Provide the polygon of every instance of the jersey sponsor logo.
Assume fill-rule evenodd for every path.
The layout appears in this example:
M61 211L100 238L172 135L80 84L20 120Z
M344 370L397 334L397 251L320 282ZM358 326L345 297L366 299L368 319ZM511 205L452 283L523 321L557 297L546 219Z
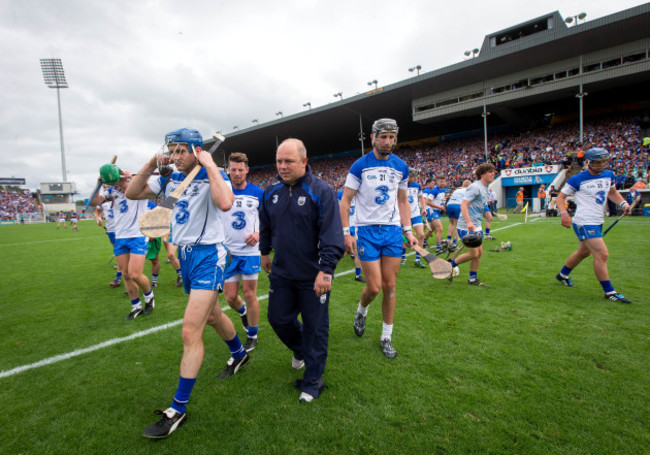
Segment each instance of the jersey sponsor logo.
M379 178L375 175L371 174L367 176L367 180L375 180Z
M237 211L232 214L234 220L231 224L232 228L236 230L243 230L246 225L245 212L241 211Z
M304 196L302 196L298 198L298 202L297 200L299 206L303 206L304 205L306 201L306 197Z

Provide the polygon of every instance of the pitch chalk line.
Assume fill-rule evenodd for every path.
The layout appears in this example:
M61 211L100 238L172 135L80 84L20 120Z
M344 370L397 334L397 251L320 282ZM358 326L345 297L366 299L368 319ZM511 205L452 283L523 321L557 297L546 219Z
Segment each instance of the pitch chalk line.
M36 362L0 372L0 379L13 376L23 372L56 363L118 344L129 341L155 333L164 330L175 327L182 324L182 318L175 321L132 334L126 337L116 338L85 348L54 356ZM353 268L335 274L335 278L355 272ZM520 225L525 223L514 223L514 224L494 229L491 231L497 231ZM268 299L268 295L258 296L258 301L260 301ZM231 308L227 306L221 307L222 311L226 311ZM415 252L409 252L407 256L415 254ZM35 244L41 242L31 242Z

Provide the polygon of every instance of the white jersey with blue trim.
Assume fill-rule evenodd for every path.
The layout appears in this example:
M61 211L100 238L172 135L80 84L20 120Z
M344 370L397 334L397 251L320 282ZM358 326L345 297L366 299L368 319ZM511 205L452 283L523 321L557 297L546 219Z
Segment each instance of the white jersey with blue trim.
M439 188L437 185L432 189L430 190L427 196L432 202L439 206L445 206L445 199L446 195L444 190ZM432 210L440 210L429 206Z
M357 191L356 198L356 226L383 225L400 225L400 219L397 200L398 190L406 190L408 183L408 165L401 159L392 153L386 160L380 160L375 157L374 151L365 155L353 164L347 176L345 186Z
M460 205L461 202L465 194L467 188L465 187L461 187L463 188L456 189L452 194L447 202L447 205Z
M420 198L423 194L422 188L418 182L415 181L407 185L407 193L408 199L410 206L410 217L414 218L421 215Z
M587 170L570 177L561 191L566 195L574 195L574 201L577 206L573 222L578 225L602 225L604 221L604 206L607 201L609 192L615 181L615 175L611 170L606 170L597 175L593 175Z
M462 199L469 202L468 209L470 219L476 230L481 230L481 226L484 209L489 197L489 190L479 179L467 187ZM457 228L461 230L467 230L467 223L464 216L459 217Z
M233 204L230 210L224 213L225 237L225 243L231 254L238 256L260 256L259 243L253 246L247 245L245 241L246 237L255 232L259 232L259 211L264 191L260 188L253 184L246 182L245 188L241 189L232 188L235 196Z
M215 205L211 197L209 179L206 169L202 168L186 189L175 205L172 212L171 227L173 232L172 239L173 244L180 246L193 245L211 245L225 242L223 212ZM169 178L169 182L165 188L165 197L169 196L181 183L185 177L184 172L173 172ZM165 177L151 178L148 184L152 192L158 193L162 187ZM221 174L229 188L231 188L230 182L226 174L220 170Z
M355 221L356 205L356 197L357 196L353 197L350 203L349 218L349 227L355 227L356 225ZM342 198L343 193L343 189L342 189L337 192L336 196L340 205Z
M133 200L127 199L125 195L114 187L109 187L103 194L104 198L113 202L113 208L114 230L116 239L121 239L139 237L143 237L139 229L138 220L148 209L148 200Z
M104 216L104 224L107 233L115 233L115 222L113 208L113 201L106 201L100 205L102 211Z

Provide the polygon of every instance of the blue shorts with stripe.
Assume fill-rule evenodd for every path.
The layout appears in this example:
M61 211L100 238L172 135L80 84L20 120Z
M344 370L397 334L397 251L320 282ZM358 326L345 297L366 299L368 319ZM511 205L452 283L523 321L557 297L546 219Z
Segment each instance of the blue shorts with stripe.
M396 257L401 257L403 240L401 227L389 225L375 225L371 226L357 226L357 249L360 261L372 261L379 260L381 256Z
M260 256L243 256L231 255L229 264L225 272L225 279L227 280L235 275L250 276L259 274L261 270L261 261Z
M179 258L185 293L189 294L191 289L197 289L219 291L223 290L224 276L228 252L223 244L215 245L188 245L179 247Z
M107 232L107 235L112 245L115 245L116 238L115 237L115 232Z
M114 249L114 255L117 256L127 254L145 255L147 251L148 247L148 238L144 236L140 237L137 237L118 239L115 240Z
M412 217L411 220L411 225L414 226L420 225L424 224L421 216L419 215L415 217Z
M602 238L602 225L578 225L573 222L573 229L580 241L588 239L598 238Z

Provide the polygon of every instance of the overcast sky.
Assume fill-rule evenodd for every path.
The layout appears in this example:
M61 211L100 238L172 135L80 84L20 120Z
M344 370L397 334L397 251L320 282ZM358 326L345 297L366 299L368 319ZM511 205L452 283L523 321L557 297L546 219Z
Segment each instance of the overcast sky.
M237 124L240 129L277 119L275 113L282 110L285 116L304 110L303 104L309 101L315 107L337 101L332 94L341 91L344 98L368 90L367 82L377 78L380 87L411 77L408 68L420 64L424 73L462 61L464 51L482 46L484 36L557 10L563 18L587 11L587 22L645 2L640 1L566 0L556 2L393 0L246 0L234 1L212 0L1 0L0 5L0 54L4 57L0 74L0 177L25 177L28 187L35 190L41 182L58 182L62 179L56 91L44 85L39 58L61 58L69 87L61 91L64 140L68 180L76 183L80 198L86 197L97 178L98 168L117 153L119 166L136 172L162 145L165 132L181 127L195 127L207 138L217 130L227 135Z

